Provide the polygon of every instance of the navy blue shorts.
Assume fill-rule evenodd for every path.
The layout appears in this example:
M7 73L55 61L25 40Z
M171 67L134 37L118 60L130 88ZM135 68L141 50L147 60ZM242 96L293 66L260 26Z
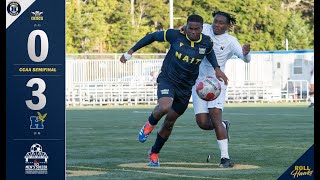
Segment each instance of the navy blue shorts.
M171 108L177 113L181 115L184 113L188 106L189 102L192 92L192 87L186 87L178 86L172 82L168 80L164 79L158 79L157 95L159 100L162 97L172 97L173 99L173 103Z

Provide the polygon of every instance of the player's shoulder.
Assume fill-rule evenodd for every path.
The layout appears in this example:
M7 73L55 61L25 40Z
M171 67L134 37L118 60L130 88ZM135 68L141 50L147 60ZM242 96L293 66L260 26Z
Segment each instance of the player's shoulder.
M226 38L230 41L238 41L238 38L234 36L229 34L228 32L226 35Z
M207 35L202 33L202 41L205 42L212 43L213 41L211 37Z
M205 23L203 25L203 31L209 31L211 27L212 28L213 27L209 24Z
M172 29L169 29L165 30L165 33L175 34L179 34L182 32L180 30Z

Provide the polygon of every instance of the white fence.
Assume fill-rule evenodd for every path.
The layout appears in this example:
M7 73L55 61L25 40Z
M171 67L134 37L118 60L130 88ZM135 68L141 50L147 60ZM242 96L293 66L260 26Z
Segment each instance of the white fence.
M66 63L66 100L67 106L82 106L125 105L148 104L157 104L157 93L155 80L160 70L165 54L140 54L135 56L125 64L119 62L120 54L106 54L102 55L94 54L88 54L84 55L68 55ZM308 65L313 52L295 53L253 53L251 62L247 64L236 58L234 58L227 62L225 72L230 80L226 98L226 103L245 102L253 102L294 101L298 102L303 101L308 101L309 97L309 79L306 75L309 70L307 66L302 68L303 71L298 75L293 73L296 66L294 65L297 57L302 58L302 53L306 63ZM280 68L278 62L280 58L282 60ZM288 88L284 88L288 84Z

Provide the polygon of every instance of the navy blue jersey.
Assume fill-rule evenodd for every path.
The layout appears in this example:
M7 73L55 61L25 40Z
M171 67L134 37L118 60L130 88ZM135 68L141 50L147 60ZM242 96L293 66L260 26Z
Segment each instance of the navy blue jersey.
M165 78L173 82L174 84L185 87L190 88L194 85L199 73L199 66L202 59L206 56L208 60L214 68L219 66L218 65L213 49L213 43L210 37L203 34L200 35L200 39L197 41L192 41L188 38L186 34L178 30L168 29L170 30L155 32L144 37L133 47L131 49L135 51L155 41L163 42L168 41L171 45L169 51L165 57L160 73L158 78Z

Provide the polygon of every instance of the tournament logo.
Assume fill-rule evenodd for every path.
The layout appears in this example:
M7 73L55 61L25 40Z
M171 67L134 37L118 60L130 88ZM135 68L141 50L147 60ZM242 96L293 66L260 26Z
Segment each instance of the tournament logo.
M38 116L30 116L30 129L31 129L35 130L34 129L38 130L40 129L44 129L44 122L47 115L47 113L43 114L43 115L39 112L37 112Z
M44 152L43 153L42 146L39 144L37 143L32 145L29 152L24 156L25 160L25 174L48 174L48 169L47 165L49 156Z
M19 3L17 2L10 2L7 7L7 11L11 16L15 16L19 14L21 11L21 7Z
M43 15L42 17L43 12L39 11L32 11L31 14L32 12L31 20L38 21L42 21L43 19Z

